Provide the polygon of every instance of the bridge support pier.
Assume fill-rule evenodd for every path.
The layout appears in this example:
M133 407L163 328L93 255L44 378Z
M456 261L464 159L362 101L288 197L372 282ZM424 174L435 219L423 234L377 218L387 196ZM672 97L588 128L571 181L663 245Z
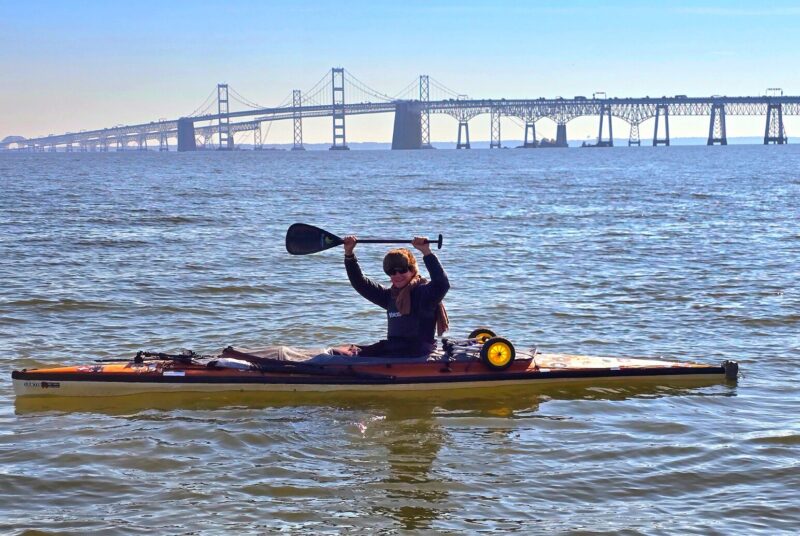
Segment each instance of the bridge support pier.
M524 140L523 144L523 148L536 148L538 144L536 138L535 121L526 121L525 126ZM529 138L529 130L531 134Z
M778 144L784 144L788 143L788 139L785 133L782 114L782 104L773 104L769 103L767 107L766 125L765 129L764 144L766 145L771 143Z
M653 143L653 146L663 145L668 146L670 145L669 127L669 117L668 106L665 104L658 104L656 107L655 123ZM665 134L665 138L659 138L659 119L662 115L664 119Z
M422 113L418 106L408 102L400 102L395 105L395 115L392 142L392 150L399 150L422 149Z
M567 126L565 122L557 124L556 138L555 147L568 147L567 132Z
M492 107L490 115L490 128L491 132L490 149L497 148L502 148L501 139L501 126L500 122L502 114L500 108Z
M263 142L261 128L261 123L259 122L257 127L253 131L254 140L253 138L253 149L258 151L263 150Z
M468 121L459 121L458 130L458 134L457 145L456 149L470 149L470 148ZM464 139L465 140L462 144L462 128L465 134Z
M178 119L177 127L178 145L178 152L197 151L194 122L189 118L184 117Z
M610 105L601 105L599 129L597 143L597 147L613 147L613 141L612 118ZM604 121L605 116L608 120L608 126L609 136L607 141L603 139Z
M634 145L641 146L640 134L639 129L639 123L630 123L630 131L628 143L629 147Z
M707 142L709 146L719 143L721 145L727 145L725 111L724 104L718 103L714 103L711 108L711 112L709 130L709 134Z

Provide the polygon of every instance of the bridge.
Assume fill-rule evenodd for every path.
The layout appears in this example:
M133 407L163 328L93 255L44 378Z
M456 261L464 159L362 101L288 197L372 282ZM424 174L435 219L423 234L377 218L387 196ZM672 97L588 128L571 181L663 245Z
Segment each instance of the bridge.
M800 96L784 96L782 90L773 87L763 96L730 96L690 97L683 95L635 98L611 98L595 93L591 97L516 99L473 99L449 89L427 75L420 76L393 97L373 89L342 68L333 68L309 91L293 90L284 102L274 107L264 107L247 99L225 84L219 84L202 105L191 114L178 118L25 139L16 138L0 141L0 148L37 152L48 151L89 151L128 150L133 143L137 150L146 150L157 143L160 150L194 151L200 149L230 150L236 148L235 136L240 133L253 133L253 148L263 149L263 125L278 121L293 121L292 150L303 150L303 120L309 118L332 117L332 150L347 150L346 133L346 118L353 115L394 113L392 149L430 149L430 114L450 115L458 124L456 148L470 149L469 122L479 115L488 115L491 128L490 148L501 148L501 118L508 117L524 129L523 148L567 147L567 123L579 117L591 116L599 118L597 141L590 147L610 147L614 145L612 116L629 124L628 145L641 145L640 126L647 120L654 119L652 145L670 145L669 119L676 116L709 116L707 145L727 145L726 116L765 116L763 144L783 144L788 142L784 126L784 116L800 114ZM536 122L546 118L556 124L556 139L537 139ZM231 111L231 99L245 109Z

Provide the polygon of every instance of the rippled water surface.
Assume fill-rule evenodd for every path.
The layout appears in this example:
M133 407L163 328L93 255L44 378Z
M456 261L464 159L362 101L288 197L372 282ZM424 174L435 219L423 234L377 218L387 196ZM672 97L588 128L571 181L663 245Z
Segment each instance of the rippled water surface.
M140 154L0 154L0 532L140 533L393 532L401 531L650 534L792 534L800 530L800 394L797 362L800 357L800 150L795 146L727 146L590 150L361 152ZM446 244L439 254L453 284L447 299L452 334L459 336L486 324L524 348L535 345L546 351L740 362L743 374L737 385L718 383L581 386L403 395L185 395L62 400L15 399L10 378L12 369L133 355L139 349L212 353L227 345L370 343L385 331L385 316L348 287L339 250L293 258L284 249L285 229L300 220L340 234L391 238L443 233ZM358 253L367 274L379 278L383 246L359 245Z

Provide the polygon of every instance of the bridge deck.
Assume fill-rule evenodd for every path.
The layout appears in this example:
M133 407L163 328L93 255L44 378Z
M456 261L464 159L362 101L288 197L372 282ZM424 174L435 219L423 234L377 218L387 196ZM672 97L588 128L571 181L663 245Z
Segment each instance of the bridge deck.
M764 116L771 106L779 105L783 116L800 115L800 96L722 96L700 97L673 96L654 98L584 98L488 99L423 101L364 102L344 105L345 116L381 113L394 113L399 102L433 113L448 114L463 122L482 114L494 114L518 117L530 123L546 117L560 124L565 124L580 116L599 116L606 112L631 124L638 124L666 110L670 116L709 116L714 106L723 106L726 115ZM32 138L21 141L0 143L0 147L7 147L13 144L29 148L78 144L99 144L155 141L177 137L177 119ZM258 129L261 122L333 116L333 105L263 108L219 114L209 114L187 118L196 123L217 122L222 116L229 119L250 118L246 121L229 123L231 133ZM197 126L196 131L204 135L216 133L217 125Z

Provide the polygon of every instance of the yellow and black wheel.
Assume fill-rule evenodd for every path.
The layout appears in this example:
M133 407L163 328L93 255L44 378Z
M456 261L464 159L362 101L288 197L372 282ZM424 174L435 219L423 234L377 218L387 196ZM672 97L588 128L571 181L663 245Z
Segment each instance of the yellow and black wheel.
M491 330L488 328L482 327L474 330L469 334L468 339L477 339L477 342L482 343L491 338L497 335Z
M490 368L498 371L507 369L513 362L515 358L515 350L513 344L505 338L497 337L488 338L484 343L480 353L481 361Z

